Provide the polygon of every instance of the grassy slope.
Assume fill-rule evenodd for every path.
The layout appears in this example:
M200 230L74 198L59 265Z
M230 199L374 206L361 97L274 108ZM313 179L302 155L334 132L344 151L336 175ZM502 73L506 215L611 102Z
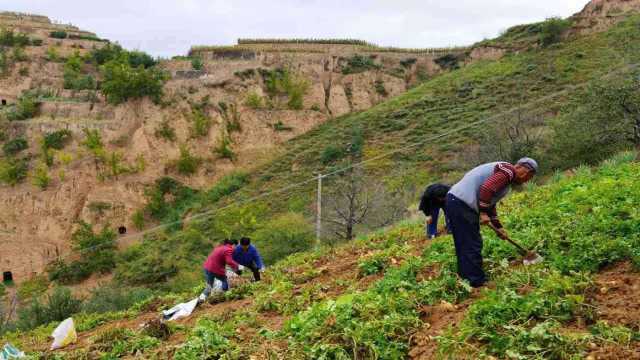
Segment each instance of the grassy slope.
M463 319L456 327L422 343L433 354L457 354L461 357L478 358L488 355L527 359L548 358L582 358L591 348L640 346L640 329L613 322L598 322L597 304L592 303L593 275L605 266L622 261L630 261L640 266L640 213L636 206L640 198L640 163L634 161L638 154L626 153L606 162L597 169L581 168L569 177L558 176L547 186L529 188L510 197L501 208L511 234L528 247L535 246L547 261L533 268L516 265L517 253L511 246L485 233L485 266L493 282L480 293L473 291L455 276L455 260L451 237L444 237L425 247L420 223L405 223L336 249L328 249L294 255L270 269L267 280L259 284L243 285L228 293L226 303L204 306L191 318L172 326L174 333L167 341L161 341L142 334L138 326L144 321L157 317L157 306L168 306L182 297L178 295L154 300L140 305L126 313L79 317L78 325L83 331L79 346L58 358L82 358L87 355L120 356L136 353L148 357L173 355L177 359L196 359L225 354L225 359L241 359L253 354L258 357L326 359L370 358L393 359L405 358L412 347L411 338L418 338L425 329L426 314L459 310L458 318ZM27 350L44 349L53 324L25 334L8 335L8 339ZM588 324L576 329L575 323L581 321ZM125 318L115 323L105 319ZM453 324L440 324L443 329Z
M607 32L569 40L546 49L531 50L516 54L510 54L498 61L483 61L437 77L404 94L363 112L334 119L289 142L283 154L252 173L249 184L227 201L250 197L258 192L272 190L313 177L319 171L327 174L340 164L323 165L320 159L324 149L330 144L344 147L351 140L350 135L354 128L362 129L365 137L364 161L411 143L422 141L428 137L446 132L477 120L500 114L522 104L538 100L553 93L598 77L624 65L640 62L640 17L635 16ZM453 179L461 169L451 163L452 157L471 143L476 130L472 128L438 142L425 144L367 164L368 173L381 175L389 187L406 187L412 184L421 186L427 181L449 176ZM276 210L306 210L313 198L313 182L302 193L287 197L274 195L263 200ZM530 111L540 114L553 113L566 103L566 96L543 101L532 106ZM216 206L197 204L200 209Z
M580 91L571 91L550 100L548 95L599 77L625 65L640 62L640 16L633 16L608 31L568 40L545 49L537 49L509 55L498 61L485 61L439 76L400 96L385 102L367 111L334 119L287 143L283 154L251 173L238 191L217 201L205 196L197 196L179 206L190 215L220 207L233 201L249 199L259 193L276 190L296 182L309 179L318 171L327 173L341 166L340 161L323 166L321 159L322 152L329 145L345 147L354 128L362 129L365 138L364 160L457 128L471 122L500 114L524 103L536 102L527 111L548 116L567 104L570 96L580 96ZM178 278L167 286L174 287L199 279L196 265L206 253L211 238L251 234L279 213L290 211L312 215L315 196L315 182L284 193L265 197L239 209L227 210L189 225L185 230L172 235L158 234L145 241L134 257L147 265L120 262L119 271L139 273L141 267L162 262L165 268L177 266ZM465 157L478 129L471 128L436 142L424 144L369 163L366 168L369 174L385 181L387 187L394 189L420 189L426 182L437 180L454 181L465 168L464 161L455 161L460 157ZM171 249L172 259L164 259L167 249ZM332 179L328 179L324 185L330 187ZM146 258L142 259L142 254L154 254Z

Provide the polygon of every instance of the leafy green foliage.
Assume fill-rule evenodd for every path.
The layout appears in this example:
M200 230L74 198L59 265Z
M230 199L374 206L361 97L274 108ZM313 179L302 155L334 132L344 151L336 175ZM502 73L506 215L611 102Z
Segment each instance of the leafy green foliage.
M176 141L176 135L175 131L171 126L169 123L168 119L164 119L160 124L158 128L156 129L155 134L156 137L165 139L166 140L172 142Z
M3 146L3 151L6 156L14 156L24 150L28 149L28 143L26 138L22 137L18 137L6 142Z
M195 57L191 59L192 68L195 70L202 70L204 66L204 64L201 57Z
M561 155L556 158L557 165L563 167L597 163L628 147L640 145L640 134L637 130L640 125L640 73L624 74L623 79L617 78L610 79L596 83L589 87L585 93L567 106L559 117L553 124L554 134L553 145L554 153Z
M270 97L284 96L288 97L287 105L289 109L296 110L301 110L303 107L303 99L310 85L308 81L300 75L292 74L289 69L282 68L278 68L274 70L270 70L260 69L258 70L263 79L267 92Z
M79 227L72 236L72 240L74 245L74 250L81 254L81 258L68 264L61 260L58 260L49 265L48 271L50 280L63 284L73 284L88 278L91 274L96 273L104 274L110 272L115 266L115 253L116 247L115 242L116 234L111 230L107 228L103 228L101 232L95 234L91 225L84 222L80 222Z
M291 254L303 251L310 249L314 242L314 235L313 230L310 225L303 216L293 213L288 213L280 216L264 224L262 228L256 231L252 236L254 242L261 252L263 259L266 263L270 264Z
M41 190L44 190L49 186L51 179L48 173L48 169L46 165L44 164L39 165L41 166L36 167L36 168L33 175L33 181L34 185L38 186Z
M381 80L376 80L374 86L375 84L375 88L376 92L377 93L382 96L387 96L388 94L388 93L384 85L384 82Z
M27 93L23 93L18 99L16 104L14 108L9 111L6 115L8 120L12 121L29 119L33 117L37 114L39 102L34 95Z
M23 181L27 176L28 169L29 163L27 159L5 159L0 161L0 182L10 185L14 186Z
M18 32L17 33L10 29L0 29L0 46L5 47L11 47L15 46L20 47L28 46L30 44L30 40L26 34Z
M63 69L63 77L64 81L63 85L65 89L80 90L91 89L95 89L96 85L95 79L90 75L82 75L82 68L83 60L77 51L72 56L68 57Z
M180 151L180 156L176 162L176 168L178 172L183 175L191 175L195 173L198 169L202 160L199 157L192 155L188 148L185 146L181 146Z
M350 58L346 59L346 65L344 65L342 69L342 73L346 75L351 74L359 73L380 68L380 65L376 64L374 60L371 56L356 54Z
M126 101L130 99L142 98L148 96L155 102L159 102L162 95L162 91L164 83L167 79L167 75L162 71L153 67L145 68L145 57L130 57L134 55L123 53L117 57L106 62L101 68L101 72L103 79L101 83L100 89L111 103L118 104ZM136 64L141 63L135 68L132 63Z
M106 313L129 309L135 304L145 300L151 297L153 293L151 290L144 288L132 288L110 285L98 287L92 291L90 297L83 303L82 308L83 312L88 313Z
M61 321L76 313L80 310L81 301L73 297L69 288L54 288L53 294L46 296L46 301L42 302L37 298L33 299L32 303L18 312L19 319L18 322L18 328L25 330L32 329L40 325L46 324L55 321Z
M548 19L541 24L540 29L540 36L539 40L540 44L544 47L549 46L560 41L564 32L571 27L572 23L571 21L556 17Z
M236 155L231 146L231 141L230 137L225 134L222 134L219 142L217 146L213 148L213 152L218 155L219 158L226 159L233 161L236 159Z
M260 95L255 92L250 92L247 96L245 100L245 105L253 109L261 109L264 105L264 100Z
M53 31L48 35L52 38L61 39L66 39L68 35L66 31Z
M59 150L63 149L68 142L72 139L72 135L71 131L66 129L61 129L63 130L58 130L50 133L46 133L43 138L43 146L49 149L54 149Z
M196 138L208 136L212 121L210 117L206 114L206 106L205 102L200 104L192 104L190 118L193 124L191 131L192 132L192 136Z

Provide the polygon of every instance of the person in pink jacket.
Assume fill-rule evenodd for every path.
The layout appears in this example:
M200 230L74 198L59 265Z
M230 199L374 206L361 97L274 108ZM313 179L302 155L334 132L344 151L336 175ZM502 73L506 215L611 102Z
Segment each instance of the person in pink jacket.
M205 289L199 298L200 302L203 302L210 294L214 284L215 278L222 282L222 290L226 292L229 288L226 273L226 265L230 266L235 272L239 272L238 264L234 261L232 256L234 248L234 240L225 239L222 244L214 248L204 263L203 267L206 283Z

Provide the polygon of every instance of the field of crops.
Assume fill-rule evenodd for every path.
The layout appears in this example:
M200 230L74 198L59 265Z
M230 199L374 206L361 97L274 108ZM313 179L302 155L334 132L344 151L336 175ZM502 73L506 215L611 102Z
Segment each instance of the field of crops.
M247 283L227 292L225 302L202 305L190 318L173 323L161 331L140 327L159 317L159 310L194 296L200 289L148 300L124 312L76 316L80 342L62 352L44 355L54 323L23 334L8 334L4 339L40 358L57 359L116 358L136 355L148 358L211 359L369 359L494 358L527 359L637 358L640 348L640 211L637 205L640 200L640 166L634 153L624 153L594 169L583 167L564 175L558 174L543 187L532 186L512 195L500 209L513 237L529 247L534 247L546 258L544 263L529 268L519 265L517 252L508 244L486 232L484 252L485 266L491 278L489 285L480 291L472 289L457 277L453 245L449 235L430 243L423 239L421 221L403 223L340 247L293 255L268 270L265 282Z

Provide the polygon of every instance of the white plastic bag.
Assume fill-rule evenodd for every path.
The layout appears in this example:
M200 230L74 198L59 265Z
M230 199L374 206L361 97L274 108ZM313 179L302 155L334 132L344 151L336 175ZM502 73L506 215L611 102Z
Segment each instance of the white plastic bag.
M25 353L12 346L12 345L8 343L6 344L5 344L0 353L0 360L10 360L14 359L25 358Z
M164 319L170 321L179 319L191 315L191 314L197 305L198 301L198 298L197 298L185 303L181 303L168 310L163 311L163 315Z
M57 328L53 331L52 336L54 339L50 350L53 350L64 347L68 345L77 341L77 334L75 328L74 323L72 318L68 318L59 324Z

